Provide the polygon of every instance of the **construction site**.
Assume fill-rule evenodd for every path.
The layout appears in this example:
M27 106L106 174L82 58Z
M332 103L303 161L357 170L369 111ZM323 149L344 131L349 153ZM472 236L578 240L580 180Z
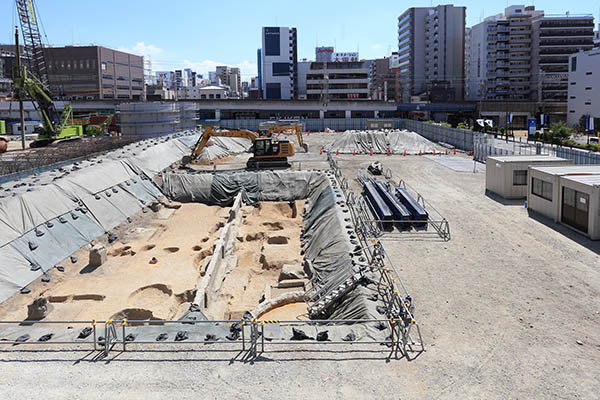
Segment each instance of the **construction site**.
M8 142L0 160L0 367L3 398L19 398L43 391L46 398L118 396L153 398L176 397L312 398L331 393L336 398L596 398L599 391L600 313L599 242L528 208L524 187L504 198L487 190L486 169L495 168L500 183L500 162L524 164L507 170L506 177L538 161L569 165L564 159L540 155L520 156L513 149L510 157L480 160L473 132L405 119L352 121L359 129L310 129L301 121L280 120L232 128L217 121L201 128L194 123L194 107L172 103L132 102L121 107L122 134L108 133L118 117L99 117L88 135L75 122L69 106L59 113L42 78L43 70L19 66L16 83L22 97L36 103L44 127L35 135ZM26 50L35 55L37 48L27 2L17 1L26 35ZM541 181L530 189L526 172L527 195L552 196ZM573 220L582 218L574 205Z

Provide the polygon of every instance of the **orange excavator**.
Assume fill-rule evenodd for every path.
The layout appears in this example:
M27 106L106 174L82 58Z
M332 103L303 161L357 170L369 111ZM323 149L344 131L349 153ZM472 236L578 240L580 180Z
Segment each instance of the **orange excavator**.
M182 163L186 164L192 160L196 159L211 137L233 137L249 139L252 143L252 151L253 155L247 162L247 168L253 169L270 168L289 168L288 157L292 157L295 153L293 144L287 139L280 139L276 136L260 136L256 133L248 130L216 130L212 127L208 127L204 131L194 147L190 159L184 159Z

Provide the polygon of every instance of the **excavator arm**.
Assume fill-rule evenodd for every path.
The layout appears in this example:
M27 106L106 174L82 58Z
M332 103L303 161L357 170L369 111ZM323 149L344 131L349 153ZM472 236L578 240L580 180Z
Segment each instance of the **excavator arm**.
M254 132L247 130L220 131L214 130L212 126L207 128L206 128L194 147L192 154L192 159L196 159L211 137L231 137L244 138L249 139L252 143L260 136Z

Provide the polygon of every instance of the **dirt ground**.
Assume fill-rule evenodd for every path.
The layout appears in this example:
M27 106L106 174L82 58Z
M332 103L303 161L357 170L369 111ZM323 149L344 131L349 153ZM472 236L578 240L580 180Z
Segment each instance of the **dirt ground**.
M46 296L53 307L46 320L102 320L110 318L147 319L174 319L187 308L193 299L195 287L200 278L200 269L205 258L211 255L216 233L227 217L222 213L228 209L200 204L184 204L178 209L162 209L157 213L140 214L136 227L128 227L126 222L119 231L119 239L107 247L107 261L99 267L88 266L89 245L75 253L79 261L72 265L70 260L64 260L65 273L51 270L52 282L45 284L38 281L31 285L32 292L26 295L17 295L0 305L0 318L4 320L24 320L27 316L27 305L39 296ZM149 264L153 256L159 260L156 264Z
M485 174L455 171L424 157L376 156L337 156L345 175L350 178L376 158L393 171L394 179L402 178L414 187L450 221L452 239L447 243L431 237L399 237L382 240L414 300L417 320L422 330L426 351L414 360L386 360L386 348L294 346L286 347L267 346L267 352L252 363L237 361L238 348L227 352L203 352L208 346L168 347L137 352L115 353L101 363L92 361L88 350L77 352L63 351L31 352L32 345L20 346L24 350L0 353L0 392L9 393L11 398L30 396L42 386L47 399L71 397L85 390L87 398L100 398L109 386L115 395L149 399L176 396L180 398L311 398L360 399L364 398L433 399L598 399L600 384L600 245L544 218L529 215L521 202L505 202L485 195ZM306 168L323 168L325 155L319 155L319 147L327 142L331 134L313 134L306 140L312 148L309 154L297 154L294 159ZM358 189L357 183L351 179L352 189Z
M246 206L242 208L243 219L237 238L234 252L238 259L237 266L225 277L221 289L220 296L227 304L223 319L241 319L244 312L254 309L264 298L265 294L270 293L270 286L276 286L281 269L284 264L301 264L300 245L300 232L302 225L302 212L304 208L304 201L299 201L295 204L297 212L293 214L291 206L287 203L262 203L255 206ZM305 307L294 318L301 313L306 313L306 304L302 303Z

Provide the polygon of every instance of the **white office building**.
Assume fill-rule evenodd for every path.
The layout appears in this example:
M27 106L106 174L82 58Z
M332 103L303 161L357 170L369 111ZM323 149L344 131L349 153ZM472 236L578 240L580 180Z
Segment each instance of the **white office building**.
M298 95L297 36L296 28L282 27L262 27L261 70L261 79L263 98L268 99L296 99Z
M569 65L567 113L567 123L572 126L577 126L582 115L588 115L599 121L600 115L600 48L595 48L588 51L581 51L570 56ZM596 130L600 129L600 126L595 126Z

